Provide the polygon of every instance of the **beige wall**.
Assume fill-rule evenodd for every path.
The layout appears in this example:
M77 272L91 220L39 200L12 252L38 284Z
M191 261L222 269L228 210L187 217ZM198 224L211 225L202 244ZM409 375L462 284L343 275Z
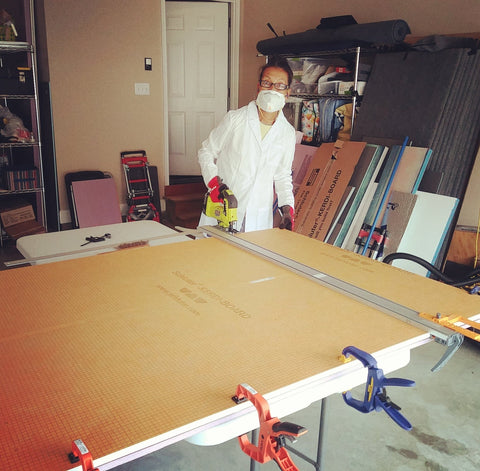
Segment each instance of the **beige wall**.
M120 160L120 151L144 149L147 153L150 164L158 166L159 178L163 182L163 87L160 1L156 0L88 0L80 2L76 0L44 0L46 30L54 122L55 138L61 209L68 209L63 178L66 172L89 169L98 169L110 172L114 175L121 204L125 202L125 185ZM134 96L134 82L150 82L150 96ZM152 57L153 71L144 71L144 57Z
M164 162L162 53L160 0L60 0L44 0L46 32L51 85L61 209L68 209L63 181L65 172L91 168L112 172L115 176L121 204L125 202L125 188L120 162L120 152L125 150L146 149L150 164L158 166L161 186L165 178L163 174ZM265 59L256 56L256 42L273 36L265 23L270 22L279 33L292 34L316 27L322 17L351 14L361 23L401 18L409 23L413 35L441 34L480 31L480 1L476 0L402 0L339 0L335 1L309 0L241 0L239 107L254 97L257 71ZM150 82L151 95L147 97L134 95L134 82ZM153 57L153 72L144 72L143 57Z

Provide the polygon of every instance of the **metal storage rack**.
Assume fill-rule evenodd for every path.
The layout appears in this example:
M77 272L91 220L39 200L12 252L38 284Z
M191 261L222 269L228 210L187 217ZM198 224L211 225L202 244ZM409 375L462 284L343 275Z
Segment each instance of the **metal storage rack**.
M297 57L304 59L312 58L316 59L321 58L325 59L330 58L335 59L344 56L352 56L355 69L353 72L354 80L354 84L351 96L333 94L305 93L292 93L291 96L308 100L322 97L345 98L351 98L353 107L352 112L352 130L354 122L356 110L356 106L358 99L358 80L361 50L360 46L352 49L329 51L325 51L313 54L301 55ZM293 56L286 56L287 58L291 58Z
M288 59L300 59L304 60L313 59L329 59L341 66L346 64L347 60L353 65L352 72L354 85L350 95L326 94L320 94L315 92L309 93L298 93L293 90L286 104L292 108L292 115L289 119L296 129L299 129L301 110L301 102L304 100L311 100L319 98L338 98L350 100L352 104L352 132L354 125L360 98L358 91L360 65L363 60L370 62L374 56L373 54L378 51L373 49L358 47L351 47L351 48L331 50L324 50L316 52L301 53L295 54L290 53L286 54L278 53L282 56Z
M0 184L0 206L7 202L21 198L26 200L33 206L38 223L46 227L44 182L43 178L42 149L40 138L39 105L35 43L34 10L33 0L5 0L2 6L13 18L18 41L0 41L0 65L13 69L19 67L25 69L25 83L10 77L0 88L0 103L21 119L27 129L31 131L30 138L22 142L7 142L4 137L0 142L0 153L4 167L0 169L2 180ZM7 184L5 176L7 170L12 168L36 169L36 181L21 188L14 188ZM0 245L7 237L2 228L0 219ZM13 84L6 83L11 79Z

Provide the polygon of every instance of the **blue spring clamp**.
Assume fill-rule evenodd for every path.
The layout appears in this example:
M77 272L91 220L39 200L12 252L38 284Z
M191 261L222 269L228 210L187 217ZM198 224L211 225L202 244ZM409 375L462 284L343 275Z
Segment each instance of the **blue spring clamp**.
M410 422L399 412L400 407L392 402L386 393L386 386L394 386L411 387L415 385L415 382L411 380L398 378L386 378L383 373L383 370L377 367L377 362L373 356L353 346L347 346L342 353L347 358L351 355L361 361L364 367L368 367L368 374L364 399L363 401L354 399L349 391L343 393L344 401L350 406L364 413L368 413L374 410L379 411L384 410L399 426L408 431L412 429Z

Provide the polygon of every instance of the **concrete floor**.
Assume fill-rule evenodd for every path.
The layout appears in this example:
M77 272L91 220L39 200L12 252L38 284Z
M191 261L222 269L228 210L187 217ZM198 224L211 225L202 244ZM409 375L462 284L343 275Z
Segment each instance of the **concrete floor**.
M388 394L393 401L402 407L402 412L413 425L413 430L408 432L397 426L383 411L363 414L346 405L339 394L329 397L326 403L326 435L324 445L322 471L375 471L379 470L400 471L476 471L480 469L480 400L478 396L480 389L480 344L466 340L453 358L440 370L434 373L430 371L444 352L444 347L433 342L413 350L409 365L388 377L394 376L415 380L416 386L412 388L388 387ZM249 459L240 449L236 439L211 447L202 447L181 442L130 463L117 467L114 471L155 471L159 470L178 471L194 470L217 471L248 471L250 467ZM304 426L310 431L301 437L294 446L310 457L315 458L320 403L315 403L308 408L284 419ZM293 461L300 471L313 471L314 467L292 454ZM255 466L257 471L279 470L275 462ZM363 398L363 388L356 388L353 392L354 397Z

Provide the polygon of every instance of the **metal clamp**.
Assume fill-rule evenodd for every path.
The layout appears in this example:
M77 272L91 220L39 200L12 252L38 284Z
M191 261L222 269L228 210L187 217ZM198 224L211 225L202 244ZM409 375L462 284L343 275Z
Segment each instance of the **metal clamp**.
M72 452L68 454L69 459L72 464L77 463L79 460L81 463L82 471L100 471L94 467L92 457L90 452L84 443L81 439L77 439L72 442Z
M383 373L383 370L377 367L377 362L373 356L353 346L349 346L344 349L342 353L347 358L351 355L361 361L364 367L368 367L368 374L365 393L363 402L352 397L349 391L343 393L343 398L348 405L364 413L370 412L374 410L379 411L383 410L401 427L406 430L411 430L412 426L408 420L399 412L400 407L391 401L386 392L386 386L394 386L411 387L415 385L415 381L398 378L386 378Z
M256 446L249 441L247 434L242 435L238 437L241 449L251 458L260 463L264 463L269 461L274 459L282 471L298 471L298 469L292 461L285 447L285 438L289 439L293 441L299 436L307 432L304 427L288 422L280 422L278 418L272 418L270 412L268 402L255 390L246 383L237 385L236 395L231 398L238 404L247 400L251 401L256 408L259 416L260 428L259 433L258 446Z

